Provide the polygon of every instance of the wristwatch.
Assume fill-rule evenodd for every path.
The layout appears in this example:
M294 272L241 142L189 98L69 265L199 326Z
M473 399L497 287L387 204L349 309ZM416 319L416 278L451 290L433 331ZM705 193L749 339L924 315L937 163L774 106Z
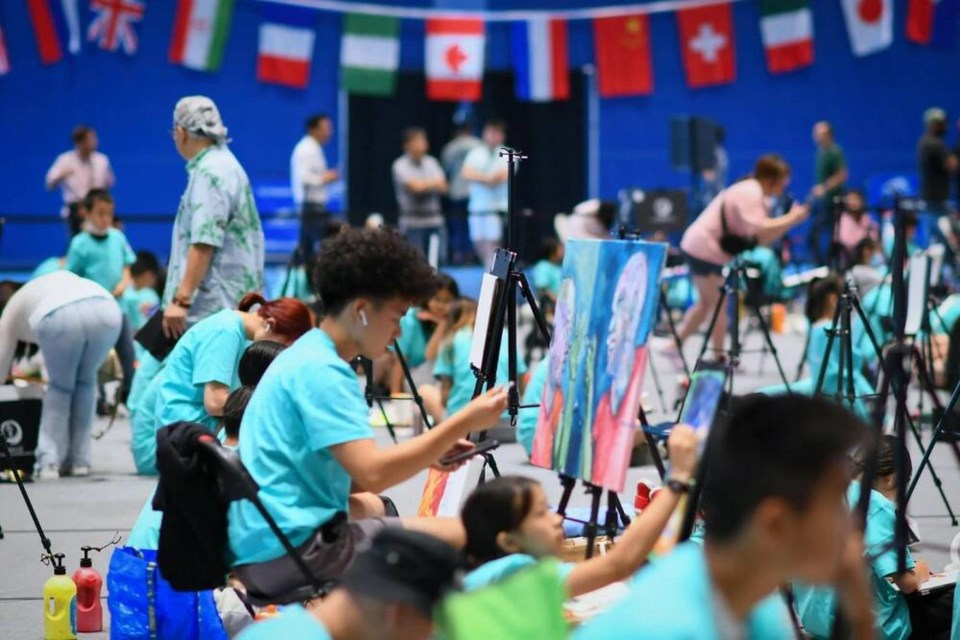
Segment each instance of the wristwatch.
M171 303L176 305L184 309L190 309L191 305L190 301L186 301L176 294L172 299Z
M692 487L692 482L683 482L674 478L670 478L666 481L665 486L676 493L681 494L689 493Z

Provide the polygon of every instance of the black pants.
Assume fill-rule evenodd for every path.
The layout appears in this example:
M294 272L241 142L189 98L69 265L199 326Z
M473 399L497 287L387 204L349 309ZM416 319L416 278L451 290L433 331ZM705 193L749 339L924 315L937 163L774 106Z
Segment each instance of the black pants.
M916 593L905 596L907 601L910 615L912 632L910 636L911 640L949 640L951 631L954 593L954 588L950 587L925 595Z
M327 234L330 223L330 216L324 205L305 203L302 207L300 232L298 250L299 264L306 264L318 252L320 244Z
M69 238L68 240L79 234L85 221L83 217L80 214L80 202L68 204L68 215L66 220L68 227Z

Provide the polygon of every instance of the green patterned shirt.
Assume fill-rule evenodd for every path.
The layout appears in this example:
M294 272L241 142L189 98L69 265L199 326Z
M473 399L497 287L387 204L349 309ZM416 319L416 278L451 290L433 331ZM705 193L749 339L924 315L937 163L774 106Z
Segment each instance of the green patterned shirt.
M207 148L187 163L188 183L179 206L172 235L171 252L163 304L167 306L175 294L185 273L189 248L196 243L215 247L210 266L196 292L188 317L188 324L192 324L221 310L235 307L245 293L263 291L264 236L248 177L236 158L224 144Z

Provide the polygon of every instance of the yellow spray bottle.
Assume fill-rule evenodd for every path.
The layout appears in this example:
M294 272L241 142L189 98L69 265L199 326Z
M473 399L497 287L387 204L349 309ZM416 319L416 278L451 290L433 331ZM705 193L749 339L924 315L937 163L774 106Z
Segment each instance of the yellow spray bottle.
M54 575L48 579L44 586L44 640L73 640L77 639L76 630L76 608L77 588L72 579L66 574L66 570L63 564L64 554L56 554L49 557L54 567Z

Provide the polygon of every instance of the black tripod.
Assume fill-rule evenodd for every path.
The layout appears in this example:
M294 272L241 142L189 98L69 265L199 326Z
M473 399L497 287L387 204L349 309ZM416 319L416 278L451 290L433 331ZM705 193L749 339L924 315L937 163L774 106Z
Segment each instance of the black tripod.
M740 357L743 352L740 336L738 306L737 304L741 282L746 282L748 269L739 255L728 268L729 270L721 290L721 295L714 309L703 344L697 358L694 368L695 370L703 359L708 348L713 331L728 299L732 300L731 319L729 329L729 333L731 341L730 348L725 352L730 365L731 390L735 370L740 361ZM771 337L769 328L756 300L748 305L758 321L765 343L775 362L780 376L788 392L790 388L788 380Z
M506 248L497 248L490 273L497 278L498 286L494 298L495 302L490 320L490 330L486 335L481 363L472 363L474 373L477 378L473 394L474 399L485 389L492 389L496 382L498 365L504 329L507 333L509 389L508 394L508 408L511 426L515 426L519 409L532 407L521 407L520 402L517 368L517 292L523 295L533 314L539 331L548 345L550 341L550 331L524 274L517 267L518 253L514 250L516 207L516 175L519 163L528 158L521 151L503 146L498 155L507 159L508 167L508 208L506 220ZM494 456L484 452L485 466L489 466L495 477L500 475ZM477 441L486 440L486 432L481 432ZM485 478L482 471L481 482Z
M43 547L45 551L45 557L52 558L53 556L52 545L50 539L46 537L32 503L27 493L18 469L14 466L14 458L2 429L0 431L0 451L8 462L9 469L14 477L39 536ZM2 534L0 534L0 539L2 539Z
M393 398L378 395L374 393L373 361L362 356L358 356L356 360L357 364L362 367L367 381L364 394L366 402L371 409L376 402L384 421L385 426L395 445L398 441L394 427L383 404L383 400L393 400ZM418 407L421 419L426 429L432 428L428 413L425 408L423 399L419 392L406 359L403 354L399 342L395 340L393 347L404 375L405 379L411 390L411 399Z

